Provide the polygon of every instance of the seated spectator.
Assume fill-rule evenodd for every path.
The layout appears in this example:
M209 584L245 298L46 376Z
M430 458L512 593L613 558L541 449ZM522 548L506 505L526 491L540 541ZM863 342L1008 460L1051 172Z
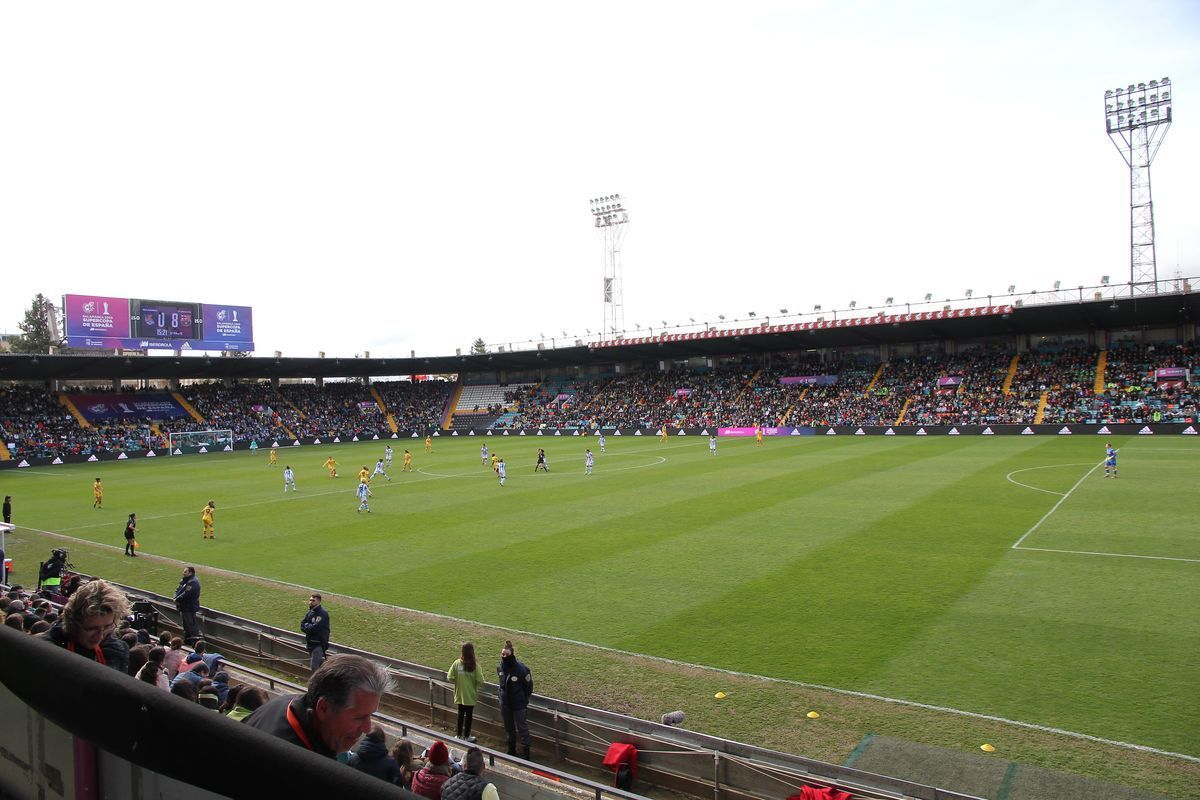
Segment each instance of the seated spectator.
M44 633L52 627L51 623L44 620L37 619L29 629L29 633L36 636Z
M178 696L193 703L197 702L198 696L198 685L188 680L181 681L177 680L171 683L170 690L171 694Z
M275 698L246 718L245 723L260 730L330 758L349 750L361 735L372 730L372 716L378 708L381 695L391 688L391 678L385 668L361 656L345 654L330 657L312 674L305 695L285 695Z
M164 668L166 669L168 677L173 680L176 676L185 658L185 654L182 649L183 645L183 640L179 637L172 637L169 642L169 649L166 654L164 660Z
M435 741L427 750L427 764L414 775L411 788L414 793L433 800L441 800L441 792L443 784L450 778L451 772L449 765L449 752L447 747L442 741Z
M191 669L179 672L176 677L171 683L172 689L176 684L189 682L198 688L202 681L208 677L208 670L207 665L200 661L193 664Z
M124 673L128 673L129 653L126 644L113 635L117 622L128 614L128 604L124 594L103 580L93 580L82 585L69 599L58 622L40 638Z
M222 670L214 673L212 679L213 684L218 694L220 703L224 704L230 691L229 686L229 674Z
M270 698L266 691L262 688L243 684L236 689L236 696L231 689L227 702L230 706L227 716L241 723L256 710L267 703Z
M394 747L391 754L399 768L401 777L397 784L407 789L411 789L412 780L415 775L424 765L423 761L417 756L412 742L406 739L400 739Z
M364 736L352 752L349 764L359 770L373 776L394 784L398 784L402 781L400 770L396 762L388 752L386 745L386 734L381 726L375 725L369 733Z
M207 679L200 682L198 686L197 701L202 707L212 710L217 711L220 705L220 698L213 682Z
M170 683L163 665L166 650L161 647L154 647L149 650L145 664L136 672L137 679L156 686L165 691L169 691Z
M7 613L4 619L4 624L21 632L25 632L25 615L17 612Z
M464 770L452 776L442 787L442 796L450 800L458 798L480 798L480 800L499 800L498 792L494 784L483 779L486 765L483 753L478 747L470 747L464 758Z

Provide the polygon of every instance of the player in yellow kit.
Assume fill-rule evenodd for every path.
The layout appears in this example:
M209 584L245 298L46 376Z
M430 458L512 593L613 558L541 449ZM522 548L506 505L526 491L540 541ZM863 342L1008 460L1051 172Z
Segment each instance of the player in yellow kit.
M277 465L277 452L276 448L272 447L269 452L269 458L268 462L269 466L273 466Z
M406 449L404 452L404 456L403 460L402 471L412 471L412 457L410 452Z
M370 473L367 467L364 465L358 474L359 481L362 483L369 484L370 478Z
M93 495L94 499L93 506L94 509L102 509L103 493L103 488L100 477L96 477L93 486Z
M203 538L208 539L210 538L215 539L214 519L215 505L215 501L210 500L207 505L203 508L201 518L203 526Z
M329 470L329 477L334 478L338 477L336 460L331 456L324 462L324 466Z
M757 426L755 429L755 438L757 447L763 447L763 430L762 426Z
M431 453L433 449L432 435L428 435L425 439L425 449L426 453Z
M669 435L667 427L665 423L661 427L659 434L660 434L660 442L664 444L668 442Z
M493 453L491 456L491 465L494 472L498 475L498 463L500 460L499 456Z

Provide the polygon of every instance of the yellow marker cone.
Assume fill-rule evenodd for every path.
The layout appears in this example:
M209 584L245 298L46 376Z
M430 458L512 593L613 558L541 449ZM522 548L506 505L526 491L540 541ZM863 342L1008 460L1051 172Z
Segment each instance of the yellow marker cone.
M990 753L995 752L996 748L990 743L986 743L980 746L980 748L982 751Z
M726 693L722 691L719 691L714 695L715 699L723 699L727 697Z
M820 717L819 713L815 711L809 711L806 716L811 719L816 719Z

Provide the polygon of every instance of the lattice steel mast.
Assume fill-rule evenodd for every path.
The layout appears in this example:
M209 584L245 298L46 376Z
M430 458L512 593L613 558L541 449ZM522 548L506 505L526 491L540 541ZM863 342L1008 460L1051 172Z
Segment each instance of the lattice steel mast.
M604 318L601 330L601 340L612 338L624 331L623 298L621 271L621 242L630 218L619 193L590 200L591 212L595 218L594 227L601 236L604 244L604 268L603 291Z
M1163 140L1172 120L1171 80L1164 77L1161 81L1155 80L1105 92L1107 133L1130 169L1130 287L1131 295L1152 294L1158 292L1157 279L1154 223L1150 173L1150 165Z

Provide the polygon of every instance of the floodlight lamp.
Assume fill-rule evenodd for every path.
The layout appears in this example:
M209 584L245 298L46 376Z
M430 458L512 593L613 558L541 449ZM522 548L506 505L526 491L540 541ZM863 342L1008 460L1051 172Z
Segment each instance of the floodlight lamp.
M1052 287L1056 290L1059 290L1061 286L1061 281L1057 280L1054 283L1054 287Z
M822 306L820 304L816 304L813 308L814 312L819 312L822 310Z
M756 312L752 311L750 312L749 313L749 317L753 318L756 317Z
M1103 275L1101 278L1101 284L1104 285L1108 285L1110 281L1110 276L1108 275Z
M1113 90L1109 89L1110 90L1106 90L1105 95L1106 99L1113 96Z
M725 315L721 314L722 315L718 315L719 320L723 321L726 319Z
M1170 80L1168 77L1164 77L1161 81L1161 84L1166 85L1170 84Z
M969 299L973 296L973 290L968 288L965 292L965 296Z
M1016 285L1009 285L1007 290L1009 294L1010 294L1014 293L1016 289Z
M781 308L780 311L781 314L785 314L789 313L787 308Z
M695 323L696 322L695 318L689 317L689 319L691 323Z
M894 300L894 298L890 296L885 299L885 305L889 306L893 304Z
M926 293L924 297L925 302L931 301L932 297L932 293Z
M856 301L852 300L849 304L849 308L852 309L856 308Z
M662 320L662 324L664 327L668 325L668 322L664 320L663 322Z

